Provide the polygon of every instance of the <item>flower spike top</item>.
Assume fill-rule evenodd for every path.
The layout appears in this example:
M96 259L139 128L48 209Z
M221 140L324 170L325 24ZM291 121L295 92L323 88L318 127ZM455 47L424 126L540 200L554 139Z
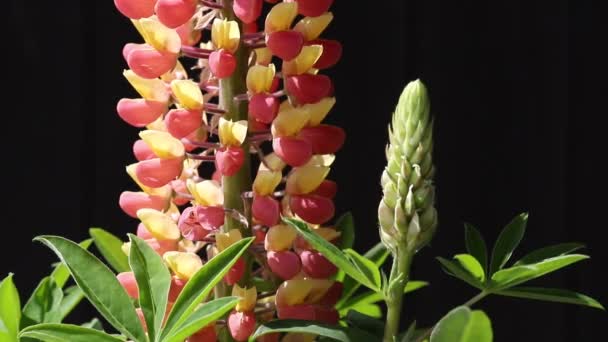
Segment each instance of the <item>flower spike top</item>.
M141 220L136 233L163 257L180 289L206 260L246 236L255 235L257 239L250 252L243 255L223 279L226 289L215 291L218 296L235 295L241 299L226 321L230 333L237 342L247 340L258 322L278 318L308 319L335 324L338 316L334 305L341 291L341 284L330 279L338 269L300 237L291 227L281 224L281 216L293 216L305 221L325 240L336 241L341 234L329 224L335 213L333 201L338 185L329 179L334 155L344 143L345 133L341 128L324 122L335 103L333 82L323 71L337 63L343 51L340 42L320 37L333 19L330 8L334 0L266 1L260 0L114 0L117 9L130 19L142 40L124 45L123 54L128 69L122 74L134 88L133 97L121 99L116 107L120 118L141 130L132 148L137 162L126 168L141 191L124 191L118 202L127 215ZM269 281L286 281L275 289L276 294L261 298L251 279L254 273ZM179 58L193 59L195 63L198 74L188 74ZM256 307L273 302L272 309L262 315L256 315ZM208 336L209 327L192 336Z

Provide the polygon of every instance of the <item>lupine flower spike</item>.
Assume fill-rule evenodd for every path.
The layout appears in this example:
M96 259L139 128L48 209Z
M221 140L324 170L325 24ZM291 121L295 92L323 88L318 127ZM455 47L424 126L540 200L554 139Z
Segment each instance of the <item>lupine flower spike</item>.
M140 221L136 233L162 256L172 275L169 301L173 302L190 277L210 258L246 236L255 235L258 241L231 269L215 292L216 296L234 295L242 299L224 322L228 332L236 341L247 341L258 323L277 318L309 319L336 325L339 316L334 306L341 293L341 283L329 279L338 271L324 256L309 245L290 227L280 223L281 216L292 216L304 220L323 238L334 243L341 234L328 224L334 216L333 198L337 190L336 183L327 179L335 154L344 143L345 133L340 127L322 123L335 103L333 82L322 71L336 64L343 52L340 42L319 37L334 18L330 10L333 0L264 1L260 0L238 0L217 2L213 0L114 0L118 10L130 19L141 36L141 41L126 44L122 51L127 67L123 75L134 88L133 98L120 99L117 109L120 119L142 130L133 144L135 162L126 169L139 188L123 192L118 203L125 213ZM261 297L252 282L253 273L270 282L282 281L272 294ZM210 341L218 338L215 325L210 325L190 337L189 341ZM138 294L132 271L118 274L118 279L133 297ZM179 57L194 59L199 75L188 75ZM286 341L305 336L288 334ZM249 171L254 167L258 170L252 180ZM201 37L210 37L209 41L201 41ZM265 306L264 313L256 311Z

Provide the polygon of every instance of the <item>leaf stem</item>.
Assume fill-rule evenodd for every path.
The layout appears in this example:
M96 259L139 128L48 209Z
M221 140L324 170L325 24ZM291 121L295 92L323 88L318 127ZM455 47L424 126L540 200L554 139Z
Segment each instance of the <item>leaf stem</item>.
M388 288L386 301L387 305L387 314L383 342L393 342L399 331L400 320L402 311L404 289L408 282L411 263L413 254L409 252L405 245L398 247L396 251L397 257L394 256L391 272L388 284L389 288Z

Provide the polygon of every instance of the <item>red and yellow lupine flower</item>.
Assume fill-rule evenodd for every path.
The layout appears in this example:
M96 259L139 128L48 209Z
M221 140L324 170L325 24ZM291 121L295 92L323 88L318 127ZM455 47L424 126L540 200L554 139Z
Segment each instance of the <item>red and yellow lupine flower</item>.
M140 189L120 194L119 205L130 216L140 220L136 233L161 255L173 275L169 299L173 302L185 284L204 264L200 249L208 244L206 259L210 258L251 233L258 237L250 252L255 262L241 257L223 280L241 300L225 322L236 341L247 341L259 320L265 321L274 318L304 318L333 324L337 322L337 312L333 307L341 292L341 284L329 279L336 273L336 267L299 236L294 229L281 223L281 216L292 216L304 220L320 236L334 243L341 233L327 224L334 218L334 199L338 184L328 179L335 154L344 143L345 133L341 128L323 122L335 104L333 82L322 71L335 65L341 57L342 47L339 42L320 37L334 18L330 10L333 0L293 0L287 1L233 0L229 9L214 0L114 0L118 10L130 19L142 38L140 42L126 44L122 52L128 68L123 74L138 95L120 100L117 106L118 115L128 124L142 129L132 147L136 163L127 166L127 172ZM249 188L238 194L227 193L226 183L240 174L251 153L260 160ZM244 276L251 271L267 278L272 274L284 281L273 295L258 299L258 292ZM188 341L217 339L214 323L189 337ZM179 57L194 58L201 74L193 78L180 62ZM132 273L121 273L118 278L130 294L137 295ZM245 209L235 209L230 200L235 195L243 198ZM289 334L282 340L309 339L315 337ZM219 96L232 96L236 106L227 105ZM227 225L234 219L242 223L242 230ZM278 334L263 339L278 341ZM256 314L259 307L266 307L263 314ZM222 15L225 11L233 13L228 19ZM270 11L261 19L265 7ZM244 111L245 116L230 111ZM128 242L122 249L128 253ZM256 28L263 20L263 29Z

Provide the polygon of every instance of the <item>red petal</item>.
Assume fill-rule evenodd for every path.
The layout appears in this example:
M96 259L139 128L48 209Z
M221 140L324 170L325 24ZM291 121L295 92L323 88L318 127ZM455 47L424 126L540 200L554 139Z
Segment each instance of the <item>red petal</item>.
M132 19L137 19L151 17L154 13L154 6L157 0L114 0L114 3L117 8L123 15Z
M337 183L331 180L324 180L319 186L319 187L309 194L316 195L318 195L324 197L332 199L334 198L337 192Z
M156 158L156 156L152 150L149 147L143 140L139 139L133 144L133 151L134 155L138 161L141 161L149 159Z
M123 211L132 217L137 218L136 212L140 209L145 208L149 208L161 211L165 209L167 205L167 201L163 197L149 195L145 193L139 192L135 192L125 191L121 193L119 200L119 205Z
M228 176L232 176L238 172L243 164L245 159L245 154L242 148L237 146L231 146L227 147L223 147L215 151L215 158L216 168L220 171L222 175Z
M164 122L168 132L177 139L183 138L196 131L201 125L203 119L201 110L189 110L181 108L179 109L172 109L165 115Z
M330 78L325 75L302 74L302 75L291 76L286 78L286 88L289 94L295 97L299 104L304 104L315 103L328 96L332 92L333 86Z
M302 195L300 196L291 196L290 201L290 209L301 218L307 222L313 224L322 224L330 220L334 215L335 208L332 200L318 195Z
M151 101L143 99L132 99L122 98L117 105L117 112L122 119L129 124L136 127L143 127L153 122L166 112L167 106L165 103L156 101Z
M301 261L299 257L292 251L287 250L278 252L272 251L267 251L267 259L268 265L272 272L280 278L286 280L290 279L297 275L300 271L301 267Z
M293 137L279 137L273 139L273 150L284 162L293 167L301 166L307 163L312 157L312 148L309 142Z
M315 68L320 69L325 69L334 66L340 59L342 55L342 47L341 43L335 40L319 39L310 41L305 44L308 45L323 45L323 51L321 56L314 65Z
M261 14L262 6L262 0L234 0L233 5L233 10L236 16L243 22L247 24L255 22Z
M157 158L145 160L138 163L136 167L136 174L137 178L143 185L154 188L162 187L179 176L182 170L182 158L163 159Z
M275 199L269 196L255 196L253 200L252 207L252 214L253 218L262 224L269 227L277 224L280 218L280 206L279 202Z
M127 62L132 71L141 77L149 79L156 78L170 71L175 67L177 56L174 54L158 51L152 47L146 44L142 45L144 46L137 47L130 50L127 56Z
M229 285L233 285L239 281L242 277L245 271L245 263L243 259L239 258L229 271L227 273L224 277L224 281Z
M314 278L328 278L332 276L337 272L337 267L328 260L320 253L315 251L300 251L300 257L302 264L302 268L306 274Z
M343 284L337 281L332 284L332 285L328 290L324 296L320 299L319 304L331 307L335 306L337 302L338 302L342 295L343 289Z
M228 317L227 321L229 330L232 337L237 341L246 341L253 332L254 332L256 325L255 313L253 311L243 312L232 311Z
M304 43L304 39L301 33L293 30L287 30L283 31L279 31L269 34L266 38L266 44L272 53L274 55L286 61L291 60L298 56Z
M176 28L188 22L195 13L197 1L195 0L158 0L155 7L155 11L159 21L166 26L170 28Z
M313 17L317 17L328 11L332 4L334 0L295 0L298 4L298 13L304 16Z
M249 115L251 115L256 120L265 124L270 124L274 119L277 115L279 107L279 101L273 96L268 94L260 93L258 94L254 94L249 101L248 108Z
M341 148L344 143L346 136L345 131L340 127L329 125L319 125L319 126L303 128L298 134L298 138L308 142L312 147L313 154L334 154Z
M230 77L236 68L236 59L232 54L225 50L221 49L212 52L209 56L209 66L211 71L215 77L220 78L225 78Z
M225 214L224 208L220 206L196 206L196 213L198 221L204 229L210 231L214 231L220 228L224 224Z

